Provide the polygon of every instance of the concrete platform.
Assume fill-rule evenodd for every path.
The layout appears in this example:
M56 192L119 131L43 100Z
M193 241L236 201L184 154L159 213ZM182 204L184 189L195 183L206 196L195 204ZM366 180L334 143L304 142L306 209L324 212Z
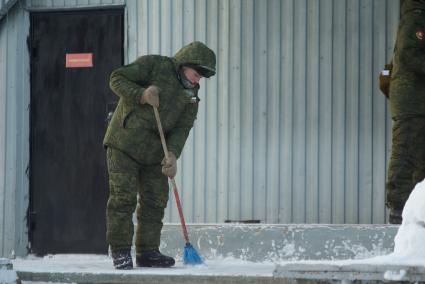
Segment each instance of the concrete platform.
M12 261L8 259L0 258L0 284L16 284L19 282L18 277L16 271L13 270L13 266Z
M84 284L95 283L101 284L136 283L168 283L172 284L185 283L279 283L273 276L275 265L272 263L261 264L231 259L213 260L207 260L205 266L185 266L179 261L175 267L166 269L154 268L137 268L127 271L123 271L115 270L112 266L111 259L105 256L75 255L58 255L41 259L34 258L23 260L15 261L15 266L18 271L19 278L24 281L41 282L78 283Z
M129 284L197 284L216 283L227 284L262 283L267 284L290 283L294 283L293 281L289 282L285 280L275 279L271 277L222 276L213 276L173 275L126 275L124 274L119 276L99 275L91 275L77 276L70 274L68 275L49 277L49 282L54 281L78 283L103 284L128 283ZM40 277L41 282L45 283L47 277ZM34 277L31 281L36 284L34 281L39 281Z
M277 265L273 275L278 278L298 280L323 281L344 281L348 283L352 282L361 283L371 283L371 281L376 281L373 283L396 282L409 282L414 283L425 282L425 266L404 265L392 264L370 264L366 263L339 264L325 263L290 263L281 265Z
M394 246L394 238L399 226L389 225L359 225L287 224L265 225L258 224L254 225L240 224L212 224L208 225L189 225L190 239L192 243L204 257L211 259L219 257L230 257L255 262L261 262L265 261L278 262L284 260L333 260L365 258L392 253ZM164 225L161 244L161 250L175 256L182 255L182 245L183 239L181 233L180 225L175 224Z
M393 240L398 227L389 225L248 225L233 224L213 225L189 225L189 231L191 242L198 251L206 260L207 266L196 267L184 266L181 261L184 243L181 234L179 224L164 226L161 251L175 257L178 261L175 268L167 269L137 268L130 271L118 271L113 268L111 259L107 256L73 255L59 255L40 258L31 257L13 260L14 267L24 284L27 281L38 282L75 283L88 284L145 283L313 283L383 283L393 279L423 281L424 267L412 265L392 266L388 263L362 264L362 259L388 254L393 250ZM352 261L342 265L338 262L345 259L359 259L359 264Z

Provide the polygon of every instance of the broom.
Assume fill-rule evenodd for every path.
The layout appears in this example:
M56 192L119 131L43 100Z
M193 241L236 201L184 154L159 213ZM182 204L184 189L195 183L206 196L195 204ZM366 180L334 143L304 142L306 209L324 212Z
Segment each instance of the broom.
M183 260L185 264L194 265L203 264L203 261L194 247L190 244L186 225L183 213L179 196L176 183L174 178L170 178L172 184L180 219L184 238L186 242L184 249ZM160 119L158 109L155 107L153 107L156 120L159 132L164 153L167 160L168 158L168 151L161 122Z

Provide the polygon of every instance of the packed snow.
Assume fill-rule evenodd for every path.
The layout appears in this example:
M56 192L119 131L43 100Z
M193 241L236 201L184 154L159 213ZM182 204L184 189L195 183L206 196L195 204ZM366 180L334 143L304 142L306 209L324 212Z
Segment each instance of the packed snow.
M425 263L425 186L425 180L416 186L410 195L402 214L403 220L401 225L395 238L394 256L418 259Z
M16 283L17 277L18 279L16 271L12 270L10 270L0 269L0 284L12 284Z
M0 259L0 284L9 284L16 283L17 277L16 271L10 269L11 263L11 261L7 259L1 258Z
M103 255L77 255L68 254L66 255L50 255L42 258L34 257L28 257L24 259L18 259L14 261L14 269L29 272L47 272L51 273L60 272L66 273L73 272L77 273L106 274L125 274L156 275L208 275L253 276L271 276L275 265L271 262L267 263L257 263L244 261L232 258L223 258L206 261L206 265L197 265L195 266L185 265L179 260L173 268L136 268L132 270L123 271L114 269L111 258Z

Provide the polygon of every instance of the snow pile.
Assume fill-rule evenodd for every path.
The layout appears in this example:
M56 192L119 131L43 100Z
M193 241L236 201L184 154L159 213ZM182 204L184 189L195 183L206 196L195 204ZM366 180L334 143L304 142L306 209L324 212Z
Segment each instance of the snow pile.
M394 239L394 252L388 255L367 259L361 260L361 262L367 264L388 265L425 266L425 248L424 244L425 236L425 178L423 181L417 184L407 200L402 214L403 220ZM385 274L385 279L390 280L398 280L406 274L406 271L402 270L393 271L389 270Z
M406 203L402 214L403 220L395 238L394 256L417 258L425 258L425 247L424 243L425 237L425 180L416 185L415 189L411 193Z
M401 270L397 270L395 271L389 270L384 273L384 278L385 280L394 281L401 281L406 276L407 272L406 270L402 269Z
M18 277L17 276L16 271L12 270L10 270L0 269L0 284L16 284L17 282Z
M11 262L7 259L0 258L0 284L16 284L18 278L16 272L17 271L12 270L12 266Z

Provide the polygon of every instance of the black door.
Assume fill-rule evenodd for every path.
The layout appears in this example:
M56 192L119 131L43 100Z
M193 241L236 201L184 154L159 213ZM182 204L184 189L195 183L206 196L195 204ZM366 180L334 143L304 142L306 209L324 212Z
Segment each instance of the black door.
M108 193L106 162L102 141L105 132L108 109L117 98L109 89L108 81L110 72L123 63L123 10L112 10L31 13L30 51L31 55L31 116L30 199L29 222L31 251L38 254L55 253L108 253L105 237L105 211Z

